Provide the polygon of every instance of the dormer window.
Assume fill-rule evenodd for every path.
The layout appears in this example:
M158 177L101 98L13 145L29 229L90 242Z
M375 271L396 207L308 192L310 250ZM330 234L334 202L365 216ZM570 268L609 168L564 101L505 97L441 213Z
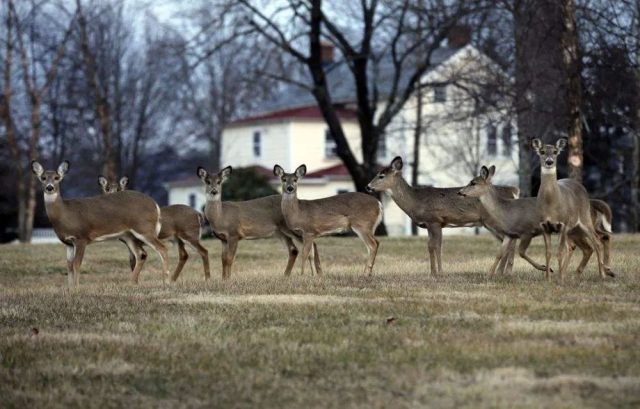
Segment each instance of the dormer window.
M253 134L253 138L252 143L253 153L254 157L259 158L261 155L261 132L259 131L254 131Z
M433 102L438 103L442 103L446 102L447 98L447 90L446 85L437 85L433 87L434 92L433 97Z
M337 157L337 146L335 141L328 127L325 131L325 157L328 159L332 159Z

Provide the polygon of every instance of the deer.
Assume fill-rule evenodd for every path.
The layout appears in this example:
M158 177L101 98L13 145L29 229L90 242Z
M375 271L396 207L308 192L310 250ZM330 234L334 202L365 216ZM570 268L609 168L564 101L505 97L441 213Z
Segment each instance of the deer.
M74 199L62 199L60 185L70 166L69 161L63 161L56 170L45 170L39 162L33 160L31 167L33 173L43 186L46 212L56 234L67 250L68 285L72 287L79 285L80 268L87 245L109 239L122 238L127 241L134 237L151 247L157 252L161 259L164 276L169 276L167 249L158 238L161 227L161 215L159 206L151 197L139 192L127 191L106 195ZM142 264L139 259L136 263L131 275L133 282L137 283Z
M390 165L380 170L367 186L367 190L371 192L386 192L399 207L410 217L413 222L421 228L426 228L429 234L428 247L431 275L438 275L442 273L442 228L447 227L475 227L485 225L492 234L502 241L503 236L486 225L484 221L488 217L477 198L464 197L457 194L461 187L444 188L432 187L411 187L402 176L403 162L401 157L397 156L391 161ZM515 198L519 196L519 188L510 186L495 186L502 197ZM509 264L513 262L513 242L510 248Z
M239 240L276 237L284 243L289 255L284 275L289 277L299 252L294 242L300 239L288 228L281 211L281 203L282 197L278 195L272 195L250 200L234 202L228 201L222 201L222 186L232 173L232 167L228 166L216 173L210 173L200 165L197 169L197 174L205 186L206 198L205 215L216 237L223 242L223 250L221 255L222 267L222 279L228 279L231 275L231 270L234 263ZM323 275L317 248L314 244L312 272L317 275ZM308 255L303 257L303 264L309 259Z
M375 232L383 217L383 210L382 205L375 197L359 192L349 192L314 200L300 200L297 196L298 181L306 175L306 165L302 164L292 173L286 173L282 167L276 164L273 170L274 175L280 178L282 183L282 193L281 210L287 225L292 231L302 236L303 245L302 252L303 261L308 256L316 238L327 235L344 232L351 230L363 241L367 248L368 254L368 260L364 265L364 274L371 274L379 246L379 242L375 237ZM304 262L301 266L301 273L304 274Z
M157 237L161 240L173 240L178 244L179 260L177 265L171 276L171 281L176 281L189 257L185 247L185 242L194 248L200 255L202 259L204 272L205 281L210 279L210 271L208 251L200 242L201 234L201 227L204 221L204 217L201 213L187 205L178 204L161 207L161 230ZM110 194L118 192L127 190L129 180L127 176L123 176L118 182L111 182L101 174L98 178L98 182L104 194ZM134 248L129 247L131 241L125 243L129 248L131 269L133 269L136 257L134 253L139 252L143 263L146 258L146 253L142 246L143 243L133 237Z
M503 258L507 256L506 251L510 241L521 239L518 249L519 255L530 263L535 268L542 271L546 271L546 267L537 263L526 254L529 244L533 238L543 233L539 222L540 216L536 197L531 197L511 199L502 197L491 182L496 170L495 166L488 167L482 166L479 175L471 180L468 185L459 190L458 194L467 197L475 197L479 199L481 204L488 215L484 222L492 228L503 234L507 243L502 245L490 270L490 275L494 275L496 267ZM608 263L610 249L611 223L612 216L610 207L602 200L592 199L591 204L591 217L596 229L599 240L605 244L605 264ZM579 237L571 237L570 255L578 245L583 253L583 258L577 270L577 274L581 274L593 252L591 246Z
M576 237L588 244L595 249L600 277L604 280L605 276L615 277L614 273L603 264L602 253L591 214L591 207L587 191L582 184L572 179L557 179L557 158L567 144L566 138L560 138L555 145L545 144L538 138L534 138L530 143L540 160L541 182L536 202L540 217L539 222L545 242L545 256L546 262L545 279L550 280L551 233L559 231L560 239L557 254L559 266L559 278L562 283L570 258L567 254L569 247L568 236Z

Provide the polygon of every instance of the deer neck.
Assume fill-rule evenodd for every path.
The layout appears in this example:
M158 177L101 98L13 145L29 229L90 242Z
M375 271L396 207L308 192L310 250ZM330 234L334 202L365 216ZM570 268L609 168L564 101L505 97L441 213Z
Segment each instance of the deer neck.
M505 224L504 222L508 216L504 208L503 204L503 200L499 195L497 190L492 186L488 192L479 197L479 200L487 215L491 219L492 223L491 224L497 225L503 228Z
M65 209L65 205L63 199L62 200L60 189L56 194L44 194L45 210L46 208L47 215L50 221L53 225L56 225L58 220L62 217Z
M282 193L281 208L283 215L291 214L295 214L299 209L299 201L297 197L297 190L292 193Z
M398 206L406 213L411 216L414 214L414 209L416 204L415 195L414 189L407 183L403 177L399 177L397 182L388 192L391 197Z
M541 182L538 194L538 203L542 202L544 206L560 202L560 190L559 186L557 182L557 173L555 168L551 169L545 169L544 166L541 170Z
M206 206L213 217L213 220L222 220L223 212L222 205L221 194L217 195L213 197L208 194L206 196Z

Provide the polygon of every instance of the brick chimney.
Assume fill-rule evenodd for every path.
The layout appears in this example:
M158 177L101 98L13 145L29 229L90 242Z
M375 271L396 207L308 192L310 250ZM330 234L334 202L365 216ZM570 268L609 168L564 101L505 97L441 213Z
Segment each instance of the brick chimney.
M330 64L334 62L334 52L335 54L334 45L326 42L322 42L320 46L321 48L321 55L322 65L325 66Z
M464 25L452 27L447 36L448 43L448 47L454 49L462 48L463 47L470 43L472 31L470 26Z

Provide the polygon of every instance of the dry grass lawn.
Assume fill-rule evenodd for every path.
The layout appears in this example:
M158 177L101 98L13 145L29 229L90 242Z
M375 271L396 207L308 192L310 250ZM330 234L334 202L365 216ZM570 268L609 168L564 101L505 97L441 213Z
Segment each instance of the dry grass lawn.
M615 236L613 267L620 277L602 282L597 276L594 261L581 278L570 274L564 284L543 281L543 275L518 258L513 276L492 278L486 277L496 245L490 237L445 237L443 276L429 276L425 239L383 239L373 277L362 276L365 248L357 238L330 238L318 240L326 275L320 278L295 274L288 278L281 276L287 258L279 242L271 240L241 242L231 281L221 282L218 241L206 241L212 257L213 279L205 284L199 257L192 255L178 283L171 285L161 282L158 259L152 251L138 286L129 283L127 250L117 241L88 247L79 289L67 289L65 251L63 245L0 246L0 407L274 407L278 408L533 407L640 407L640 236ZM535 240L531 254L542 261L541 240ZM175 265L176 247L169 249Z

